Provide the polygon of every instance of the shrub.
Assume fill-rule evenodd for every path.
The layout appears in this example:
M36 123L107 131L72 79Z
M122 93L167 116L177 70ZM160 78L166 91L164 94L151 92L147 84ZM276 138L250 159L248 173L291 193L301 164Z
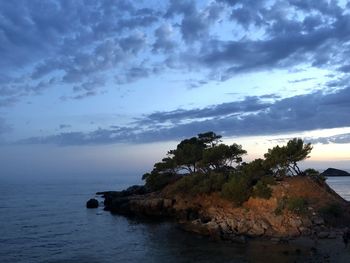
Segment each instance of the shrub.
M273 176L269 175L265 175L267 176L263 176L260 180L263 181L261 182L267 185L276 185L276 180Z
M281 147L277 146L271 149L268 149L268 152L264 155L267 166L274 170L274 175L278 176L290 174L288 175L301 175L302 173L299 168L297 162L301 161L307 158L311 151L312 147L310 143L304 144L303 140L299 138L295 138L288 141L287 145Z
M211 182L212 191L221 191L223 186L228 180L228 176L224 174L218 173L212 173L210 174Z
M221 191L222 197L223 197L234 202L236 205L240 205L250 197L251 193L251 189L248 178L243 175L234 175L228 182L223 185L222 192Z
M272 173L266 166L264 160L260 159L256 159L251 162L246 164L241 167L241 173L245 175L248 179L249 178L251 186L252 185L254 185L261 179Z
M192 195L203 194L208 194L217 191L221 191L223 184L227 182L227 178L225 175L211 172L211 173L207 175L203 174L197 174L189 175L185 176L175 183L174 188L174 193L180 193Z
M198 184L194 186L192 190L194 194L210 193L213 192L221 191L222 187L227 181L227 176L223 175L224 174L216 173L213 172L208 175L204 176L202 174L202 180L200 180Z
M310 168L308 170L307 168L304 172L305 175L310 177L316 180L316 181L323 182L327 179L326 178L323 174L320 174L317 170Z
M321 208L319 212L325 216L328 216L336 218L341 217L343 213L343 211L339 204L333 203Z
M272 189L266 185L263 181L260 180L254 187L253 190L253 196L256 197L265 199L269 199L271 197L272 193Z
M284 209L285 209L287 201L287 199L288 198L284 197L283 198L278 200L277 206L274 212L276 216L277 215L281 215L282 214Z
M293 213L301 215L306 213L307 211L307 202L304 198L300 197L291 197L287 199L286 204L286 208Z
M145 186L147 190L152 192L161 190L167 185L171 182L174 177L174 175L170 173L159 173L153 172L151 173L147 173L143 175L142 179L146 181Z
M292 212L296 214L301 215L305 214L307 211L307 202L304 198L300 197L292 197L288 198L286 197L281 198L283 199L278 200L277 206L274 212L276 215L280 215L282 214L284 209L287 209Z
M174 184L174 189L173 187L174 193L184 193L191 194L193 186L199 183L203 176L201 175L195 174L191 174L193 175L188 175L184 176Z

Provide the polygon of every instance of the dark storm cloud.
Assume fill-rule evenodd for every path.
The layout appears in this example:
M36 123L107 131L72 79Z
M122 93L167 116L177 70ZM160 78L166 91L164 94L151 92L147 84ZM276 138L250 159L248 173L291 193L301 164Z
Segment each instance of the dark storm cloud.
M24 140L19 143L52 143L61 145L82 144L105 144L123 142L140 143L181 139L204 131L211 130L226 136L237 136L256 135L277 134L287 132L296 132L320 129L346 127L350 127L350 119L349 115L350 109L350 87L331 93L314 92L309 94L280 99L270 103L265 102L266 96L256 97L248 97L241 101L234 101L230 103L224 103L200 109L179 109L174 111L156 112L145 116L141 119L137 119L133 124L127 127L112 126L105 129L99 129L89 133L77 132L63 133L46 137L35 137ZM349 135L327 139L331 142L347 142Z
M189 0L149 1L145 2L124 0L87 1L83 0L70 1L64 0L30 1L0 1L0 94L2 106L11 105L23 97L39 94L57 85L64 85L71 89L72 94L65 96L69 98L83 98L100 94L111 86L128 83L170 70L182 71L188 69L194 69L200 72L212 72L202 78L205 83L215 79L224 81L239 73L286 68L290 70L299 65L307 65L318 68L325 68L349 74L350 34L350 22L349 5L342 7L337 1L315 0L264 1L246 0L220 0L208 2ZM200 83L189 83L190 88L201 87ZM92 84L96 78L105 79L97 85Z

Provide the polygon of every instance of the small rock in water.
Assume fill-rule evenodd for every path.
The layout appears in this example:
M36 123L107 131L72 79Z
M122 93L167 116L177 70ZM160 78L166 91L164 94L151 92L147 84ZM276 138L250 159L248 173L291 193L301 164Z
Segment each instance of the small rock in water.
M88 208L98 208L99 204L98 200L94 199L89 199L91 200L87 201L86 206Z

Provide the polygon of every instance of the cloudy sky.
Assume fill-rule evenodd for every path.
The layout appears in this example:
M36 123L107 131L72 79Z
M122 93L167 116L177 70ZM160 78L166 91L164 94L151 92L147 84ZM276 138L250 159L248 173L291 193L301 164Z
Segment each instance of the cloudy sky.
M307 164L321 169L330 166L350 169L350 4L344 0L273 0L269 1L241 0L209 0L205 1L177 0L98 0L17 0L0 2L0 153L1 177L35 176L106 175L120 174L137 175L150 169L152 165L180 140L198 133L211 130L223 135L228 143L235 141L248 150L247 160L261 156L268 148L295 136L301 137L315 144L312 157Z

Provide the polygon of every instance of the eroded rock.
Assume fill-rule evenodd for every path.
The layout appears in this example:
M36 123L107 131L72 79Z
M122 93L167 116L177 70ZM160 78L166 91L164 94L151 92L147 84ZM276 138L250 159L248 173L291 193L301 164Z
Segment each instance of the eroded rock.
M98 208L99 204L98 200L93 198L93 199L88 200L86 204L86 207L90 209L97 208Z
M195 232L204 235L209 235L216 239L217 238L235 241L242 241L243 237L247 236L256 237L260 236L277 238L280 240L290 237L307 236L313 236L321 238L333 238L336 234L324 219L321 214L315 213L324 203L317 205L318 200L325 200L330 195L333 203L335 199L345 209L347 209L347 205L344 200L337 197L331 191L323 191L323 199L319 197L319 193L322 186L314 184L314 202L309 202L314 207L311 209L307 209L306 214L301 215L293 213L286 208L282 208L281 212L277 214L275 212L280 200L284 197L293 196L298 196L290 192L295 191L299 194L305 194L304 189L314 182L310 179L304 178L285 180L289 182L280 181L277 185L273 186L273 196L269 199L250 198L246 203L239 207L235 206L232 202L222 198L219 194L215 193L195 197L192 195L187 195L173 196L163 192L144 193L145 189L141 187L135 186L119 192L102 192L105 199L105 209L117 213L127 215L169 217L176 219L189 231Z

